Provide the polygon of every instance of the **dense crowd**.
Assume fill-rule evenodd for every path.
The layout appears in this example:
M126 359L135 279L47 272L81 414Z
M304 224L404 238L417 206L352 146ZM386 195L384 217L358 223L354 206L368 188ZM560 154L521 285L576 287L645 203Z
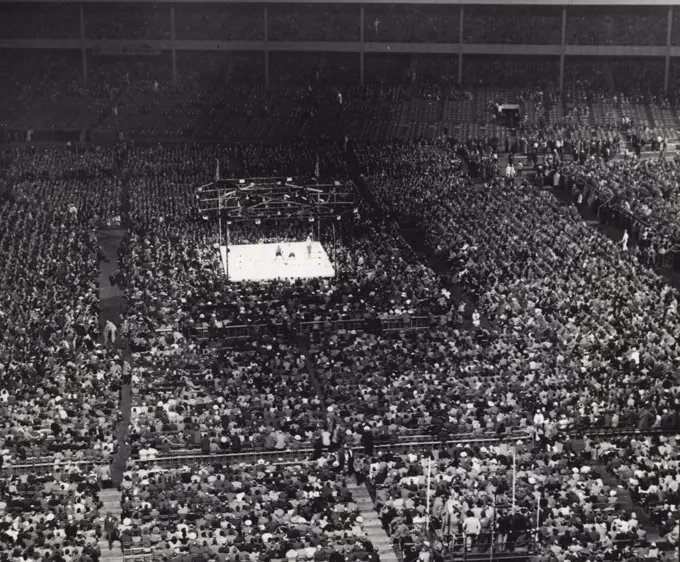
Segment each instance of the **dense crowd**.
M354 215L337 224L337 234L334 246L329 231L330 225L308 226L315 238L320 234L334 255L336 278L258 283L230 284L225 280L219 254L214 245L219 241L216 225L197 214L195 205L196 187L213 172L215 155L226 164L220 168L243 167L250 174L281 174L284 169L310 173L316 164L307 149L305 160L299 160L304 145L284 148L242 149L237 156L207 148L156 150L155 159L149 159L150 150L133 150L128 156L130 180L131 217L136 225L128 237L122 271L124 286L130 307L128 319L132 332L150 332L155 325L179 326L204 320L211 324L243 324L398 315L407 308L421 314L449 311L437 304L438 297L427 294L439 284L435 275L423 265L410 259L410 251L391 231L385 231L359 215ZM254 241L267 237L267 224L256 226L237 222L228 227L233 241ZM345 174L340 151L332 148L318 161L321 173ZM406 289L393 281L397 276L413 288ZM300 228L301 241L310 233Z
M677 161L631 159L611 162L627 135L661 151L661 112L650 119L645 104L670 111L670 99L653 93L664 69L656 62L567 63L564 92L557 92L558 59L465 57L461 89L456 58L366 53L364 87L358 87L358 57L342 54L269 53L271 91L262 90L263 56L177 53L178 81L169 54L148 49L144 57L115 57L104 48L88 54L88 84L82 83L78 58L40 53L3 60L2 95L45 117L64 99L108 140L139 136L287 141L230 147L193 144L12 150L3 156L0 214L0 459L0 548L2 560L96 562L101 531L127 548L151 549L166 561L189 554L207 559L378 561L348 484L348 474L368 477L382 522L407 562L436 560L448 548L537 552L537 561L635 560L659 556L635 517L618 504L619 494L572 449L567 434L599 426L642 432L676 430L680 413L678 293L650 268L679 242ZM334 227L296 220L284 231L272 224L228 224L230 243L313 238L332 256L335 278L233 283L226 279L218 245L226 235L196 209L197 187L228 176L314 176L337 181L357 199L356 209ZM252 6L179 6L174 16L178 39L336 41L458 43L459 11L432 6L366 6L362 31L358 8L267 7ZM671 545L678 545L678 463L675 438L640 437L601 443L587 449L606 464ZM465 8L464 42L559 44L562 14L550 9ZM586 226L575 211L523 179L499 180L498 152L528 154L549 184L571 190L578 205L607 202L608 209L634 218L637 255ZM623 9L612 14L569 9L566 40L572 44L664 44L664 12ZM101 343L98 277L101 257L96 229L116 226L127 229L113 283L121 287L129 307L118 334L137 356L132 367L115 348ZM86 38L169 39L171 11L152 6L85 6ZM99 490L110 483L124 383L135 388L124 446L133 457L123 484L122 519L113 525L102 518ZM40 7L31 18L5 7L0 12L0 36L9 37L80 36L77 12ZM281 454L312 448L313 461L158 468L153 462L166 455ZM376 452L373 445L418 439L444 441L463 436L523 439L517 445L453 446L427 455ZM468 306L452 296L451 287L405 244L394 221L420 230L425 245L450 267L452 280L476 300ZM527 120L515 136L500 126L492 109L502 103L520 103ZM427 330L380 332L378 321L421 316L432 319ZM324 328L307 354L290 342L302 321ZM198 334L220 335L243 326L244 341L214 350ZM54 465L51 473L10 474L12 464ZM18 111L13 126L32 141L29 119ZM355 321L363 328L332 334L334 322ZM379 208L375 216L361 199L365 188ZM351 137L379 141L418 138L418 142L356 143ZM354 462L349 448L362 446L366 455ZM435 532L440 547L433 549L424 527ZM465 169L488 183L474 186ZM524 93L505 91L524 83Z
M131 436L132 454L141 458L172 454L172 450L199 449L205 454L246 450L283 450L310 443L317 426L324 425L319 400L310 382L304 357L297 350L273 338L264 338L258 342L248 342L226 353L191 355L181 340L177 348L181 355L159 356L152 354L148 366L143 366L133 375L138 395L133 411ZM284 394L278 391L282 384L289 391Z
M263 11L259 6L244 4L237 5L219 4L180 4L175 9L176 38L182 40L262 40L264 35L264 22Z
M559 58L515 56L507 60L485 55L466 55L459 85L458 61L455 57L394 54L389 52L367 53L364 58L364 88L359 88L359 59L350 53L296 53L275 51L269 54L269 90L264 90L264 58L256 53L232 53L219 56L206 52L177 52L174 77L170 53L158 51L143 57L118 57L93 54L88 57L88 81L83 83L80 57L38 53L7 58L10 72L0 77L9 106L18 102L24 111L8 113L6 126L15 140L44 140L64 131L103 142L131 138L186 140L193 137L221 141L226 137L235 141L289 143L302 138L336 138L346 133L360 139L384 142L399 138L435 138L459 128L458 138L497 134L488 128L487 109L488 102L518 103L517 84L522 84L536 96L553 98L552 103L523 108L525 117L548 134L555 128L569 128L569 135L584 138L604 133L618 136L622 120L631 118L636 128L674 138L677 126L670 98L659 95L657 85L663 82L663 63L620 60L591 62L568 58L565 64L564 92L558 93ZM440 118L440 100L452 100L453 115L446 108Z
M668 161L664 159L627 160L607 162L601 159L587 160L582 166L579 162L562 165L560 172L567 182L573 182L575 188L581 192L584 200L607 202L608 207L635 218L634 228L646 254L647 261L656 262L680 244L680 225L677 221L680 198L678 160Z
M66 560L90 562L98 557L102 523L97 492L111 481L110 465L117 451L114 428L120 420L120 389L129 367L114 350L101 344L98 276L101 255L96 230L119 223L121 187L114 173L115 150L60 148L14 150L3 154L3 183L0 198L0 346L0 427L0 466L4 472L0 484L0 541L3 560ZM14 472L14 465L32 466L35 470Z
M499 6L466 6L464 15L465 25L463 38L465 43L498 44L529 44L552 45L560 44L562 36L562 16L559 8L533 6L529 7L497 5Z
M123 519L118 529L124 545L153 547L157 555L168 557L183 553L246 557L255 557L259 560L325 560L334 553L341 553L343 559L351 562L367 559L373 548L363 528L363 522L336 455L325 455L312 463L280 465L260 461L255 465L200 466L166 470L154 468L133 470L127 473L123 486Z
M376 505L384 525L396 543L403 546L406 557L418 558L424 552L436 556L446 556L466 545L467 551L486 552L493 543L495 552L537 553L532 560L642 560L661 557L655 543L649 543L635 513L622 510L616 489L604 483L603 478L576 453L568 440L554 439L545 446L532 446L518 441L515 446L499 445L478 446L461 444L434 451L434 458L417 454L380 456L371 464L369 478L376 489Z
M99 456L111 455L112 445L109 424L117 406L117 393L120 376L118 358L100 345L98 284L99 246L94 229L118 213L119 195L116 181L101 169L107 165L97 154L52 150L15 152L10 172L16 183L0 202L1 285L7 289L0 294L0 358L0 375L5 406L2 410L4 432L0 447L6 460L37 458L49 451L61 457L83 456L83 450L96 450Z
M312 4L300 4L296 5L273 5L268 7L268 39L273 41L359 41L360 18L358 6L335 5L319 6Z
M677 435L673 436L644 437L628 440L604 441L596 445L595 452L598 456L629 490L633 501L643 506L650 515L651 521L659 527L661 536L676 548L679 544L680 516L678 509L678 494L680 483L679 459L677 453Z
M673 378L674 328L661 329L661 322L674 322L674 294L631 258L581 225L548 195L534 191L489 192L469 186L463 174L464 144L357 146L356 155L367 176L364 180L381 208L400 221L427 227L426 241L454 264L458 281L480 300L480 310L490 316L501 332L455 330L443 325L438 330L377 335L348 333L323 339L311 355L321 386L323 403L309 378L307 358L281 340L265 336L225 352L204 350L184 328L184 322L219 325L444 314L446 324L480 316L454 301L438 277L415 258L388 227L365 217L351 220L336 249L337 276L333 280L261 285L225 283L214 246L216 232L193 209L192 192L199 183L213 181L217 159L222 170L275 173L291 170L308 175L318 157L325 173L346 177L341 147L319 146L316 158L307 146L229 150L207 147L16 151L9 167L16 186L3 205L8 218L7 275L14 275L13 264L60 252L63 270L48 282L56 287L51 305L80 297L70 266L92 268L82 301L95 307L97 247L93 229L120 214L122 180L129 184L131 229L123 253L121 281L132 307L120 331L143 356L130 373L137 389L128 440L133 457L141 462L179 453L217 454L256 450L334 449L390 440L428 435L442 441L463 434L523 434L528 441L547 445L566 431L601 425L642 430L671 428L676 424L678 389ZM110 461L115 451L112 428L123 374L118 357L98 344L97 308L75 308L73 317L54 316L57 333L41 336L41 364L20 345L7 367L7 431L3 447L5 462L50 455L53 459ZM520 457L519 511L497 513L508 529L498 548L544 550L560 555L596 548L598 553L637 551L645 535L636 532L635 520L612 504L598 476L579 472L573 480L558 478L539 464L569 472L579 461L555 451L549 455L531 454L538 467L523 467L530 455ZM125 487L124 515L116 530L122 546L194 553L242 552L238 534L204 508L222 497L212 489L224 468L133 474ZM460 496L461 488L482 492L485 486L471 487L469 463L489 468L498 452L459 452L436 462L434 528L445 529L444 542L454 549L465 539L476 549L490 540L489 495ZM378 508L394 540L408 549L422 527L422 495L391 471L403 464L409 479L425 477L422 459L381 460L372 474L380 483ZM325 522L315 540L296 542L287 534L263 541L271 555L339 550L350 560L371 553L351 521L327 522L340 526L330 534ZM576 261L563 274L556 267L557 255L583 259L584 248L600 248L583 261L594 275L630 283L624 301L609 293L605 282L579 284ZM33 301L25 313L8 306L17 338L44 327L50 312ZM69 241L45 239L51 246L17 244L57 220ZM15 392L17 381L29 384L49 371L56 374L54 387L43 385L41 398ZM537 535L532 530L536 486L549 491ZM672 541L674 514L661 506L654 518ZM88 555L86 538L62 545L70 556ZM235 240L257 239L266 233L232 225ZM257 526L285 522L260 505ZM291 517L319 520L298 505ZM101 521L82 529L95 541ZM296 391L286 395L277 392L283 378ZM582 490L576 510L569 489ZM508 481L507 454L502 469L495 474ZM254 520L242 516L239 525L254 529ZM444 518L447 499L458 510ZM186 494L199 481L203 495ZM644 332L645 349L631 344ZM51 286L36 284L35 298ZM315 477L307 466L295 476ZM39 205L50 193L52 209ZM533 260L517 268L528 250ZM575 393L574 371L583 373ZM634 319L619 312L624 302ZM482 219L497 216L493 228ZM549 235L550 247L538 243ZM658 380L649 386L649 372Z
M632 414L631 407L637 405L634 424L670 424L678 403L668 392L677 393L675 354L676 350L677 294L664 281L611 241L584 225L574 210L561 207L552 195L528 189L492 193L469 185L453 175L424 182L413 172L389 182L370 182L376 197L387 210L397 200L400 214L420 222L433 249L445 257L459 274L459 281L480 300L480 305L518 352L529 352L531 360L513 361L506 352L506 362L526 372L532 362L542 368L542 380L553 393L560 378L572 385L574 370L589 374L578 383L592 385L594 390L571 395L583 403L573 407L573 411L589 411L619 420ZM628 395L628 384L644 385L639 396ZM611 382L620 378L627 381L619 394ZM656 386L649 386L647 377L653 374Z
M67 4L61 5L45 4L41 5L34 10L27 10L20 4L6 3L0 11L0 34L1 38L20 39L75 39L80 37L80 25L79 10L77 4Z
M382 336L362 335L334 336L320 345L315 356L317 373L323 384L327 403L333 405L344 427L354 430L367 423L389 434L429 434L443 440L462 434L480 434L503 435L517 431L535 436L552 435L557 431L612 423L610 413L593 406L595 397L573 395L570 390L573 382L565 371L545 379L545 388L537 372L544 372L550 366L539 353L548 354L548 346L536 343L521 350L511 336L493 338L488 334L474 337L466 331L440 329L437 333L423 332ZM619 426L638 426L638 418L619 416L616 421Z
M226 282L219 252L212 247L217 241L216 233L199 223L188 228L162 226L143 234L133 234L129 240L129 253L123 269L125 287L130 308L129 321L133 332L150 330L154 325L179 326L198 322L201 315L210 323L237 324L284 322L378 316L399 314L408 299L437 285L436 277L421 264L408 264L395 238L370 227L357 237L336 241L335 254L336 278L301 281L276 280L263 283L244 283L237 286ZM415 309L421 313L427 310L432 298L425 295ZM414 289L405 289L394 282L395 277L412 280ZM360 229L353 229L353 234L362 233Z
M567 12L567 31L566 40L568 44L581 45L665 45L666 39L666 32L667 10L660 8L652 11L646 7L635 7L631 6L612 9L599 7L570 8Z
M86 467L73 464L66 464L54 469L54 474L42 476L32 473L7 477L0 480L0 505L3 509L3 515L0 521L0 544L2 561L57 560L69 560L75 562L89 562L98 557L98 540L102 533L103 516L100 512L98 475Z

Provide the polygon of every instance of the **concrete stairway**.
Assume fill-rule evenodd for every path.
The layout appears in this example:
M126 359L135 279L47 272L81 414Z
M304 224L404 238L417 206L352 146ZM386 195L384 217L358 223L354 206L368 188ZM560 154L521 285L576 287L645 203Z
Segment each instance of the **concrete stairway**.
M357 505L364 521L363 525L369 539L380 555L381 562L398 562L400 560L392 546L392 541L383 528L377 513L374 508L374 504L365 486L358 486L350 481L348 487Z
M100 491L99 495L100 501L104 504L100 511L101 514L104 518L109 511L113 516L119 519L121 514L122 509L121 502L122 496L121 492L116 489L108 489Z
M115 517L117 521L120 521L121 511L121 493L115 489L110 489L106 490L102 490L99 495L100 500L103 504L100 513L102 522L109 512ZM100 562L123 562L124 558L121 549L120 541L113 542L113 549L110 550L105 534L104 529L102 529L102 535L99 540L98 544L101 551Z

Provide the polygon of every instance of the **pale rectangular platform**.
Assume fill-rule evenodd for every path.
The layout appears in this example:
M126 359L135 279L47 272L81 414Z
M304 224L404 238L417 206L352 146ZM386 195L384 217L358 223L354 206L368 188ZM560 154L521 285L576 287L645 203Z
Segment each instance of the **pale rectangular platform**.
M229 246L228 261L228 272L225 266L225 273L231 281L262 281L276 279L304 279L321 277L326 278L335 277L335 270L326 251L319 242L311 242L311 256L309 255L306 242L297 242L287 243L283 242L279 244L274 243L260 244L242 244ZM223 264L225 264L227 255L226 246L222 246L220 250ZM281 246L284 255L276 257L276 246ZM296 257L291 257L291 252Z

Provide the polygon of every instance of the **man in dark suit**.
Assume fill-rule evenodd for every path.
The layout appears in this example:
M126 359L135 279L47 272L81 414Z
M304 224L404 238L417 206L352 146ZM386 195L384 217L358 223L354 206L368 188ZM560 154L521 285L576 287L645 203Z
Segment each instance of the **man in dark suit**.
M112 514L108 512L104 522L105 532L107 540L109 545L109 549L112 550L113 546L113 542L117 539L117 528L116 521Z

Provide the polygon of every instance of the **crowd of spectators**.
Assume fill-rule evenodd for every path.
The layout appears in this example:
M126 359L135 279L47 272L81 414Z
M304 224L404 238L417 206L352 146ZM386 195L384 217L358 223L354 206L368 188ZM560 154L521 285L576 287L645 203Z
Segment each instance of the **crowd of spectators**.
M178 327L187 323L236 324L443 314L451 323L476 312L455 303L436 275L416 259L389 228L365 218L352 219L336 250L336 279L259 285L226 283L213 247L216 232L193 210L192 193L200 182L213 180L216 159L222 168L265 174L294 170L306 176L316 161L309 146L220 148L199 146L77 150L15 151L9 170L16 186L3 203L5 275L16 279L17 263L26 266L18 292L3 306L4 346L12 360L4 366L8 407L2 449L5 463L50 454L56 459L109 460L114 451L111 428L122 374L117 356L97 344L96 266L99 260L94 229L120 212L120 175L130 184L132 230L124 247L121 280L131 311L120 332L140 351L153 351L149 363L140 360L132 376L138 390L129 438L133 456L141 461L187 449L212 453L302 448L329 440L328 412L333 412L332 440L357 445L370 432L378 440L427 434L442 440L462 433L503 435L518 431L542 444L565 430L597 425L646 429L673 427L677 413L677 295L627 254L580 223L548 194L527 189L491 192L471 186L463 175L458 144L421 145L359 146L355 152L366 173L365 182L384 212L425 229L427 242L454 266L458 278L500 329L499 333L440 330L377 336L353 333L324 339L313 355L325 402L324 409L307 373L306 358L278 339L264 338L225 352L198 352ZM596 548L600 556L621 543L634 548L645 537L635 531L634 519L613 508L599 479L587 473L560 480L540 464L568 472L577 461L556 451L547 456L533 455L538 468L521 469L517 511L509 520L507 549L536 543L558 555ZM239 534L215 522L213 504L221 497L210 490L224 469L220 468L210 482L211 469L168 471L165 476L133 475L127 484L120 543L184 552L214 552L227 545L240 551ZM412 525L422 524L422 494L395 479L393 462L410 478L423 479L425 463L405 458L379 461L379 472L389 482L379 508L396 540L413 539ZM470 484L471 450L438 462L434 478L442 517L447 495L459 494L459 513L487 513L489 497ZM614 173L634 175L649 189L660 168L670 178L676 164L651 161L643 171L617 164ZM289 535L270 545L273 557L318 546L341 547L323 531L316 543L294 543ZM341 149L330 144L315 148L325 173L346 178ZM347 557L364 557L364 548L343 521L337 535ZM534 491L553 485L535 540L528 520L538 505ZM67 523L67 555L86 555L84 539ZM449 544L458 545L467 516L448 519ZM662 507L654 515L671 540L674 514ZM50 373L55 382L35 396L32 383ZM494 464L488 452L473 452L484 469ZM262 236L233 227L235 239ZM197 478L205 495L186 494ZM489 514L479 520L481 536L489 531ZM293 393L277 393L282 377ZM507 482L507 457L497 475ZM242 516L240 525L255 528L254 519ZM174 328L160 337L155 329L166 324ZM96 539L95 523L81 531ZM568 491L578 489L578 510ZM434 517L431 523L440 530L445 522ZM54 267L56 275L34 275ZM407 513L394 507L402 499Z
M311 463L295 464L274 464L261 460L254 464L182 467L178 469L140 468L128 472L123 483L123 520L119 528L123 545L153 547L157 555L170 557L182 553L252 557L262 560L326 560L334 553L339 553L348 561L366 560L373 549L363 527L363 520L347 484L344 469L336 454L326 454Z
M112 428L123 374L119 355L99 344L97 227L121 224L122 182L129 188L131 226L123 246L119 282L130 306L120 331L137 352L150 353L131 373L137 390L129 437L132 454L141 462L182 449L208 454L255 449L279 451L314 445L427 434L442 440L461 433L504 435L518 431L543 444L565 430L598 425L642 430L674 428L678 419L678 295L636 258L582 224L573 209L565 210L552 195L532 190L520 180L516 190L479 189L464 176L462 158L473 168L492 167L503 141L486 139L466 143L362 145L354 151L366 175L362 180L388 218L423 229L425 242L452 266L456 279L478 301L479 312L454 301L440 278L409 250L394 227L360 214L343 221L336 241L316 231L334 257L335 279L234 284L226 281L216 245L222 236L195 209L196 186L213 181L217 162L223 176L312 176L338 179L354 191L344 159L348 141L225 148L193 145L74 150L14 151L8 171L13 186L0 201L0 287L0 342L1 462L35 459L109 461L115 450ZM18 83L24 98L69 96L114 101L111 120L100 130L157 132L156 117L190 113L190 105L173 105L176 95L214 101L213 112L230 114L214 130L309 132L326 120L340 130L353 121L384 122L421 115L413 97L434 103L448 97L468 101L466 92L430 86L443 76L457 76L457 62L388 55L365 56L367 88L348 88L337 58L272 53L271 84L299 86L266 94L251 85L220 90L230 78L248 74L248 57L211 61L206 72L180 56L183 79L173 87L170 58L160 55L130 62L92 54L89 87L80 86L75 64L64 57L46 76L31 67ZM371 552L337 458L320 456L315 465L133 469L125 481L121 544L156 548L169 556L186 552L320 560L339 550L349 560L365 560ZM644 537L629 514L621 514L601 480L581 467L578 458L560 448L519 454L518 510L504 519L508 550L536 544L569 561L587 551L606 558L612 549L634 548ZM96 480L69 467L44 479L15 476L0 482L0 501L7 504L0 542L17 560L51 556L85 560L98 535ZM585 187L583 198L597 197L645 221L657 252L678 241L676 161L610 162L594 159L561 166L558 173ZM479 519L479 535L489 534L499 504L507 507L510 458L505 449L451 451L436 461L432 525L455 546L472 518ZM313 357L325 405L308 375L307 357L278 338L264 337L223 352L198 349L186 326L227 326L420 316L443 315L440 330L378 335L351 333L323 338ZM372 472L383 522L400 544L420 540L414 529L423 524L425 458L379 457ZM650 441L625 445L626 466L605 451L613 471L658 487L652 494L628 479L634 499L654 508L654 518L670 541L676 540L677 463ZM459 31L456 10L367 7L366 41L454 41ZM359 14L343 9L313 12L269 9L269 40L356 40ZM189 15L178 5L176 20L182 38L259 39L263 27L259 8L203 7ZM464 74L469 85L502 89L517 83L553 92L558 59L494 61L466 56ZM553 42L558 17L535 10L519 26L515 15L481 9L469 17L487 31L466 35L468 42ZM155 7L127 8L121 17L86 7L88 37L168 38L170 14ZM613 65L616 88L632 92L621 103L638 102L645 79L658 80L658 66L632 80L634 65ZM652 14L640 24L629 12L604 26L607 43L618 43L617 28L636 38L664 18ZM526 147L576 130L579 124L556 123L549 132L539 118L517 142ZM569 77L576 86L572 107L589 106L581 92L608 83L607 72L586 79L581 69ZM232 241L259 241L269 236L265 229L230 225ZM449 325L470 317L477 329L481 310L500 330L453 330ZM551 95L526 93L544 116L550 115ZM197 129L198 117L188 125L167 119L183 136ZM667 462L661 487L649 463ZM571 40L586 44L591 34L586 28ZM293 235L303 240L310 225L299 225ZM504 485L492 505L494 479ZM376 135L390 139L397 125ZM28 518L9 513L20 509L32 513ZM530 519L540 506L536 531ZM299 88L301 74L313 87Z
M0 481L0 548L3 560L68 560L89 562L99 557L98 539L102 532L98 490L112 480L109 466L117 451L114 428L120 420L120 390L129 367L113 348L102 345L99 323L100 308L98 279L101 255L96 230L119 223L121 187L115 173L115 150L64 147L38 148L9 149L2 154L3 181L0 197L0 341L0 467L4 473Z
M109 427L117 405L120 370L113 353L102 348L99 343L99 299L97 279L99 267L99 245L94 229L117 213L118 195L115 179L101 175L106 164L97 151L83 153L50 149L43 151L15 152L9 173L14 180L13 188L5 193L0 204L1 285L7 289L0 294L0 375L3 397L2 422L6 430L0 440L3 457L8 461L39 457L48 451L60 457L81 456L94 449L101 455L110 455L113 445ZM61 167L58 177L54 176L56 167Z
M141 4L90 4L83 7L83 14L85 26L85 37L89 39L107 39L138 40L171 39L171 24L170 9L169 5Z
M561 44L562 34L562 17L561 8L533 6L529 7L519 6L480 6L466 6L464 17L464 43L499 44L527 44L556 45Z
M589 389L576 397L572 391L573 379L564 359L550 357L552 346L547 342L526 343L517 341L515 334L490 335L482 332L476 338L465 332L442 327L438 333L423 332L376 337L370 334L329 337L316 348L316 368L324 387L327 404L334 405L346 428L353 430L368 422L382 433L395 434L428 434L442 440L461 434L480 434L502 435L511 432L551 436L557 431L603 425L624 428L672 427L675 422L672 416L661 415L663 409L673 405L673 401L661 400L664 405L654 410L660 413L658 420L643 405L638 413L631 413L615 403L605 404L600 388L603 378L594 375L587 383ZM661 388L654 390L653 395L665 396ZM461 318L467 312L461 307L457 312ZM538 371L553 374L539 376Z
M567 11L567 43L579 45L665 45L668 11L662 7L651 9L639 7L570 7ZM463 34L465 43L524 44L560 44L562 36L562 15L561 8L485 6L466 6ZM459 43L459 7L368 4L364 18L364 36L366 42L387 42ZM268 24L269 40L292 41L358 41L361 23L359 7L329 6L323 10L309 4L283 6L268 6ZM179 3L175 9L175 37L185 40L235 40L258 41L263 40L265 5L210 6ZM162 5L132 6L106 4L83 6L86 38L124 39L137 40L171 39L171 7ZM80 38L79 6L66 4L62 9L43 4L36 10L27 11L19 5L3 6L1 33L5 38ZM674 25L672 41L676 45L678 25Z
M61 5L44 3L34 6L34 9L28 10L20 3L5 3L0 11L0 37L10 39L75 39L80 37L80 28L79 7L75 4L65 4Z
M330 5L300 4L284 5L269 5L268 12L268 38L272 41L359 41L360 21L359 7L355 5Z
M285 280L235 285L226 282L218 253L213 247L217 240L217 233L199 222L175 226L160 226L143 234L132 234L124 264L124 285L130 306L130 319L136 323L136 330L148 331L155 323L170 326L198 323L200 316L210 309L209 324L222 323L226 325L329 319L394 315L403 308L409 294L395 280L395 275L413 282L416 287L413 291L428 291L437 285L436 275L420 264L408 263L406 249L393 235L385 234L372 227L354 228L347 237L337 240L335 250L336 277L332 279L289 282ZM427 309L428 300L423 299L417 310Z
M677 11L673 11L673 18L671 34L671 44L674 46L680 45L680 15Z
M378 336L370 334L348 334L344 336L331 336L315 347L316 371L323 386L327 404L333 406L343 427L354 432L369 424L376 435L432 435L442 440L461 434L505 434L506 429L531 432L533 415L525 405L536 402L536 396L530 389L537 383L530 371L525 386L519 377L513 377L506 388L502 387L504 375L493 375L499 367L505 367L508 347L505 341L496 341L483 355L477 339L466 332L441 326L440 330ZM578 425L580 421L550 412L550 418L565 428ZM451 296L444 291L440 297L442 303L448 302ZM452 319L463 315L464 310L456 310Z
M133 456L150 459L156 454L168 456L174 450L201 450L202 454L248 450L281 450L309 444L315 432L324 422L319 400L310 382L304 357L299 352L280 341L268 337L231 348L227 352L192 355L179 337L177 347L183 353L164 356L152 351L147 367L140 359L140 366L133 379L137 392L130 435ZM279 392L282 385L287 389L286 393Z
M495 552L537 552L535 560L553 559L562 560L611 559L642 560L659 555L659 550L645 540L646 532L639 524L635 513L625 512L618 503L617 494L573 449L569 440L557 439L546 446L531 446L519 441L516 446L500 445L475 446L458 444L435 452L434 458L418 454L398 455L384 454L375 459L370 468L370 480L376 488L376 502L383 524L396 542L409 552L433 551L441 556L466 546L468 551L487 552L493 542ZM432 535L438 539L431 545Z
M31 107L35 108L40 102L44 104L62 99L85 98L89 93L82 83L82 63L80 57L75 51L71 53L44 51L15 51L1 55L0 62L5 70L0 80L3 89L2 98L8 108L18 104L25 110ZM8 119L11 126L12 120Z
M675 411L677 405L667 391L675 388L676 352L677 294L662 279L612 242L583 224L575 209L564 209L551 194L528 189L494 192L470 186L456 174L438 181L423 180L421 174L411 173L388 182L367 180L381 205L388 210L395 200L401 214L421 222L431 247L450 261L462 284L480 300L480 306L500 328L515 353L530 353L530 359L512 360L512 350L504 354L505 361L524 372L531 372L530 363L542 366L542 379L553 393L564 384L573 384L573 371L589 374L578 383L592 385L592 390L572 395L577 402L570 405L571 413L589 411L609 418L615 426L630 415L626 423L660 426L670 422L663 417L664 409ZM615 379L646 386L636 395L628 394L629 385L611 386ZM647 383L649 374L654 373L655 387ZM558 406L568 404L568 399L555 402Z
M600 158L587 160L583 165L577 162L565 164L559 169L562 176L582 194L584 200L596 204L607 202L608 208L639 221L632 223L647 261L652 263L663 262L664 255L671 252L680 242L680 225L677 221L678 205L680 205L677 175L680 173L678 160L668 161L664 159L648 159L642 160L632 159L607 162Z
M382 6L378 4L370 4L365 8L364 23L364 40L368 42L392 42L459 43L459 10L452 6L434 6L398 5ZM357 25L359 20L357 16Z
M616 60L611 61L612 73L614 81L615 92L619 93L618 98L624 96L632 101L644 101L646 96L651 92L658 93L654 90L664 83L664 62L661 60L640 61L635 59L629 60L624 59L620 60ZM619 101L626 101L622 99Z
M197 214L195 204L198 186L212 181L217 159L221 162L221 171L236 166L252 176L285 175L293 171L309 176L316 166L308 146L296 145L285 147L248 147L230 151L197 145L174 149L131 149L127 156L131 203L130 216L137 225L128 238L123 265L123 284L130 306L130 321L136 324L136 330L149 331L156 324L174 326L199 322L201 313L211 325L219 322L228 325L355 317L400 315L407 299L418 298L421 303L410 306L418 313L427 312L437 297L428 297L427 291L438 290L438 279L429 269L411 258L410 250L390 231L386 232L358 214L338 224L335 246L327 233L321 233L334 257L337 276L333 279L289 282L285 281L236 285L226 282L215 245L219 241L216 225ZM320 174L342 178L346 174L339 149L330 144L318 157ZM254 230L250 224L246 234L253 242L265 236L266 224ZM243 226L237 223L230 226L230 236L235 240L242 238ZM397 275L415 288L406 291L393 281ZM300 240L310 233L302 231Z
M507 88L515 91L517 84L523 84L525 88L540 90L555 84L559 77L559 61L557 57L516 57L505 59L487 56L466 56L463 61L463 83L471 89L476 88Z
M650 515L651 520L660 530L661 536L676 548L679 543L679 533L680 512L678 511L680 479L680 466L677 451L677 435L668 436L640 437L632 439L600 442L594 445L594 451L600 461L606 464L611 472L615 474L630 492L632 500L643 507Z
M3 561L56 560L69 560L75 562L90 562L99 557L98 540L102 533L99 493L100 486L98 474L86 466L67 464L57 467L52 475L27 474L10 476L0 480L0 505L3 509L3 515L0 519L0 556Z
M256 53L217 56L207 53L177 52L175 80L170 52L156 52L140 57L88 54L88 84L83 83L80 57L30 56L7 62L14 69L4 77L9 106L19 103L24 111L9 112L6 121L13 140L44 140L53 132L71 132L100 142L136 138L167 140L203 139L285 143L301 138L346 135L383 142L397 139L434 138L460 125L462 138L489 135L512 136L499 121L488 122L487 102L518 103L517 84L523 84L532 98L550 96L552 103L523 107L527 123L549 134L556 126L584 138L592 134L618 136L623 122L630 119L634 127L674 139L677 133L677 121L672 102L674 98L659 94L659 85L663 83L663 61L614 60L590 62L570 57L566 60L564 90L558 93L559 57L516 57L502 59L483 55L470 55L463 58L462 84L458 84L459 71L457 58L369 52L364 58L364 87L359 87L359 57L346 53L323 54L275 52L269 53L269 89L264 89L264 57ZM471 104L464 101L450 113L441 100L458 100L471 95ZM481 131L477 126L492 124L499 131Z

